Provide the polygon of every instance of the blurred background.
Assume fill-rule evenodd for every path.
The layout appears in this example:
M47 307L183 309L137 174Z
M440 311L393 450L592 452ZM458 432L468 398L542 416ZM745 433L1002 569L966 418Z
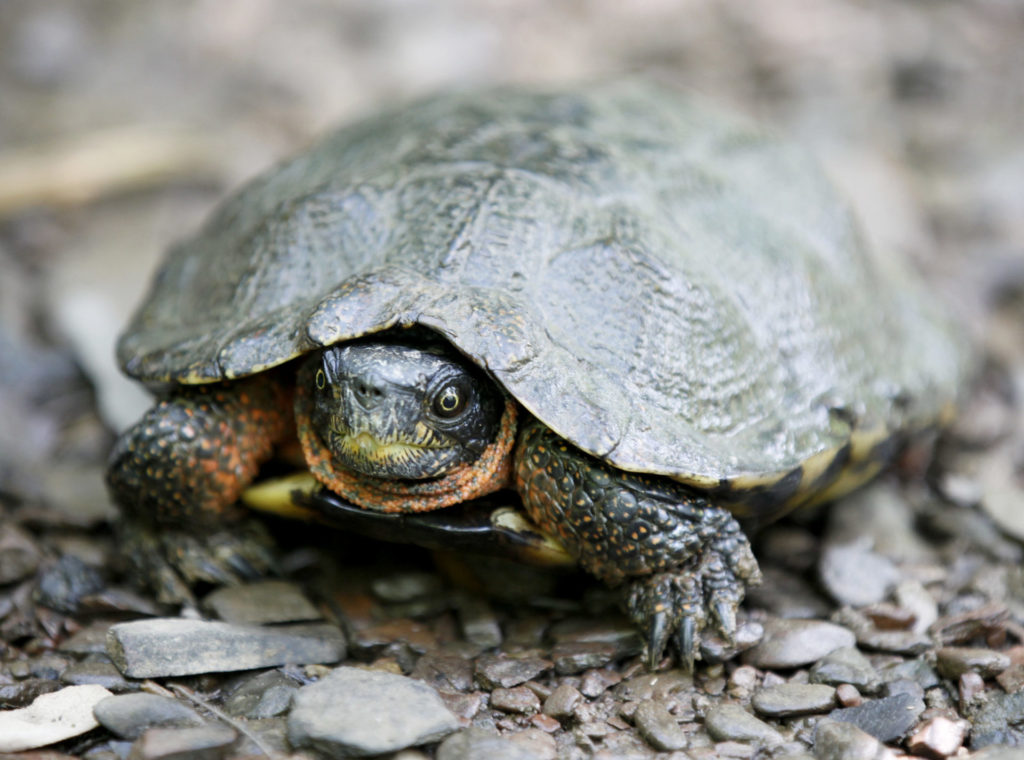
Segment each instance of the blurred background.
M1023 288L1024 262L1024 4L1018 0L369 0L3 0L0 4L0 495L45 490L48 501L84 498L105 505L99 474L110 431L128 425L146 402L141 391L119 378L112 356L114 340L168 243L189 233L224 193L337 122L432 91L501 82L558 83L640 72L722 102L793 135L816 152L859 211L874 245L912 257L996 351L1013 357L1019 333L992 326L993 307Z

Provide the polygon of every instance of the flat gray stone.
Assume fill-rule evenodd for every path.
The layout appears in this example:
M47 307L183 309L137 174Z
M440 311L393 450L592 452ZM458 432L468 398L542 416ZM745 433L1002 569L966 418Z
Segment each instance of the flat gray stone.
M0 585L6 585L27 577L35 572L39 565L42 556L37 545L29 534L12 524L0 525Z
M751 704L759 714L774 718L785 718L824 712L835 707L835 688L820 684L797 684L785 683L758 689L752 696Z
M93 713L99 723L120 738L133 740L139 737L149 728L160 726L200 726L205 722L196 712L186 705L172 698L150 693L137 693L114 696L105 699L94 706Z
M476 678L485 688L510 688L526 682L549 670L553 666L550 661L537 657L514 657L503 654L496 655L483 655L477 659L475 669Z
M77 655L100 654L106 654L106 635L112 623L106 622L100 622L91 624L75 633L59 645L58 651Z
M543 703L543 713L559 720L563 720L571 716L576 706L582 698L582 694L571 683L562 683L550 693Z
M473 727L451 735L439 745L436 754L436 760L536 760L536 755L527 748L508 738L500 737L481 728Z
M224 703L224 710L232 715L245 717L251 719L262 719L277 716L286 711L299 687L298 683L277 670L272 670L248 678L231 693Z
M319 620L322 616L296 585L283 580L269 580L245 585L222 587L208 594L203 601L203 606L224 622L243 624L270 624Z
M178 728L152 728L146 731L132 747L131 760L219 760L227 755L234 745L238 737L237 733L230 727L220 724L211 724L196 727Z
M768 746L778 745L784 742L782 735L768 724L762 721L735 703L722 703L710 710L705 717L705 727L711 737L717 741L755 742Z
M837 686L844 683L853 685L862 693L876 693L881 684L880 675L865 656L856 647L843 647L832 652L817 662L810 670L809 677L810 682Z
M69 686L56 692L40 695L29 706L14 710L0 711L0 752L18 752L45 746L86 733L99 725L93 714L93 706L112 695L106 688L95 685Z
M900 738L916 724L919 717L924 710L924 703L917 695L905 693L901 693L888 697L866 701L859 706L834 710L828 716L831 720L851 723L882 742L890 742Z
M490 704L492 708L508 713L529 714L534 714L540 711L541 705L538 696L525 685L508 689L499 688L491 691Z
M318 682L301 688L296 695L288 719L288 739L295 748L312 748L331 757L360 757L392 752L441 739L459 728L459 721L446 707L436 692L424 683L399 675L350 667L339 667Z
M983 678L993 678L1011 666L1011 659L1004 653L985 648L965 647L942 647L936 651L936 668L941 675L954 681L967 671L974 671Z
M819 565L819 573L823 586L838 604L859 607L880 602L887 598L889 591L900 581L900 574L891 560L873 551L873 540L868 536L861 536L854 540L844 543L826 542Z
M814 755L817 760L895 760L896 755L874 737L866 733L854 725L830 720L822 720L817 724L814 737Z
M563 675L576 674L592 669L602 667L611 662L617 656L617 648L615 643L594 641L596 642L566 642L555 645L551 652L551 656L556 672Z
M147 678L242 670L291 664L326 664L341 661L345 656L345 640L339 628L328 624L315 624L269 628L175 618L159 618L118 624L109 629L107 643L109 657L124 675L136 678Z
M972 729L970 739L970 748L975 750L994 745L1003 745L1024 746L1024 732L1019 727L1024 721L1024 691L1011 694L993 694L990 700L982 705L972 716Z
M60 681L68 685L83 685L92 684L102 686L115 693L119 693L138 690L139 686L136 682L128 682L112 663L99 661L83 661L69 666L61 673Z
M653 747L661 751L673 751L685 748L688 743L688 735L682 729L663 703L648 699L637 706L634 717L636 727L641 736Z
M818 620L786 619L772 618L765 622L764 637L760 643L744 653L742 658L744 662L762 668L793 668L812 664L839 648L854 646L856 639L853 632L841 626Z

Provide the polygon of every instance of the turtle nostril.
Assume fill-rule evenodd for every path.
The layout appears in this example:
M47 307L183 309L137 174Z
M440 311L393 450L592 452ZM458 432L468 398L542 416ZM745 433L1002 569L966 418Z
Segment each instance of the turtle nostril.
M356 398L360 405L367 409L373 408L381 402L384 398L385 394L382 388L378 385L364 381L359 381L354 384L353 391Z

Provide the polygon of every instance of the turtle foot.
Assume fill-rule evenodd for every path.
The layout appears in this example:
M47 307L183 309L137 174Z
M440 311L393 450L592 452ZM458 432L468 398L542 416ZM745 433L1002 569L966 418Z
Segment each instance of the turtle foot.
M731 642L736 631L736 613L748 587L758 585L761 580L760 570L746 538L735 521L730 520L731 526L717 537L699 554L677 569L634 578L625 588L625 602L628 613L646 639L648 668L655 669L670 642L675 644L682 668L692 673L695 660L700 659L701 633L712 626L727 642Z
M123 553L138 582L151 588L160 603L195 605L193 590L198 585L236 585L277 573L273 542L262 523L251 519L231 523L227 526L200 533L169 526L153 527L131 518L122 522L120 538Z

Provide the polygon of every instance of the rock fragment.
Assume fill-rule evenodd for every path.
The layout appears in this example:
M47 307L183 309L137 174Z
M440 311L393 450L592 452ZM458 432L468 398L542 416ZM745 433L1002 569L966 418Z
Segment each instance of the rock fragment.
M146 731L133 746L131 756L133 760L219 760L227 755L237 740L237 733L230 727L218 724L210 724L201 726L181 728L152 728Z
M451 735L439 745L436 755L437 760L470 760L476 758L486 758L486 760L536 760L536 756L529 748L520 745L508 738L500 737L481 728L474 727Z
M492 691L490 702L492 707L507 713L534 714L540 711L540 701L536 694L525 686L520 686L509 689L499 688Z
M133 740L139 737L149 728L162 726L191 727L202 725L204 721L196 712L181 702L172 698L150 693L137 693L113 696L98 703L93 710L96 719L107 729L120 738Z
M823 719L816 726L814 737L814 757L818 760L896 760L896 755L874 737L852 724Z
M787 619L772 618L766 622L764 640L744 653L742 661L760 668L792 668L811 664L842 647L852 647L855 643L854 634L847 628L819 620Z
M269 628L175 618L156 618L113 625L108 632L108 655L125 676L144 678L242 670L291 664L334 663L345 657L345 640L339 629L327 623Z
M637 730L651 746L660 751L671 751L683 749L687 746L688 740L687 734L682 729L662 702L654 700L647 700L642 702L637 706L634 718Z
M562 683L546 698L543 704L543 713L559 720L567 719L572 715L573 711L582 698L581 692L569 683Z
M322 616L296 585L283 580L269 580L238 586L226 586L215 590L204 598L203 605L219 619L230 623L254 625L318 620Z
M368 756L392 752L441 739L459 728L459 721L446 707L436 692L424 683L399 675L350 667L338 667L318 682L301 688L295 696L292 709L288 717L288 737L293 747L314 749L331 757Z
M924 708L922 700L915 695L905 693L868 701L858 706L833 710L828 717L834 721L850 723L882 742L890 742L902 737L915 725Z
M299 686L294 680L277 670L272 670L252 676L239 685L225 701L224 708L229 714L248 718L254 720L268 718L283 714L290 707L293 696L298 690Z
M537 657L514 657L503 654L497 655L484 655L477 659L475 669L476 679L484 686L488 688L510 688L521 684L533 679L550 669L552 665L550 661Z
M134 691L140 687L137 683L127 681L112 663L100 661L85 661L69 665L60 675L60 681L68 685L83 685L92 684L102 686L115 693Z
M0 712L0 752L18 752L45 746L86 733L99 725L93 714L93 706L112 695L107 689L96 685L69 686L53 693L40 695L29 706L19 709Z
M754 742L767 746L772 746L783 743L783 737L772 727L748 712L736 703L722 703L709 711L705 719L705 727L712 738L718 741Z
M874 551L872 537L864 535L846 543L826 542L819 566L819 573L824 587L837 603L857 607L882 602L900 579L899 573L892 561Z
M754 692L751 703L754 708L759 714L773 718L785 718L824 712L835 706L835 689L831 686L816 684L785 683L762 688Z
M909 738L907 742L907 747L913 754L932 758L938 760L957 753L963 743L970 728L970 722L963 720L951 720L945 717L937 716L921 724Z
M1000 652L990 649L970 647L942 647L936 651L936 668L942 676L954 680L967 671L974 671L984 679L993 678L1010 667L1011 661L1008 656Z
M880 676L865 656L856 647L842 647L830 653L814 664L810 671L809 678L810 682L837 686L841 684L851 684L864 693L876 693L881 683Z
M556 672L563 675L577 674L591 669L603 667L611 662L616 656L617 648L614 643L595 641L591 642L581 641L570 641L557 644L551 651L551 655Z

